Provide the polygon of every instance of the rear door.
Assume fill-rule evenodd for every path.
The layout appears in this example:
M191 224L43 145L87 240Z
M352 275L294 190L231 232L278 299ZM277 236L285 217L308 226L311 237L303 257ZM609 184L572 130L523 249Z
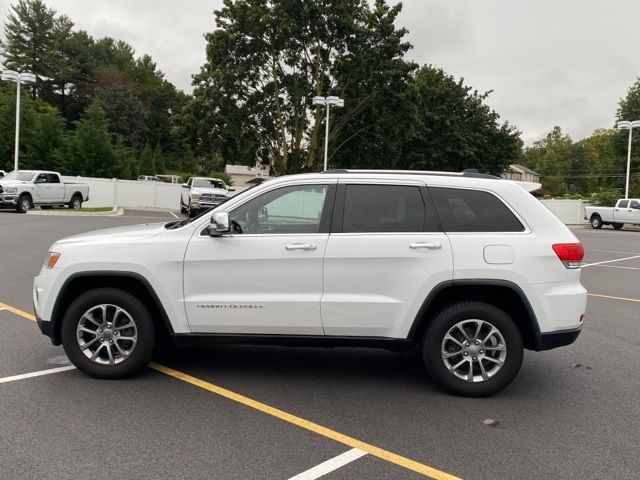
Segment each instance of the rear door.
M58 174L54 173L47 174L49 193L50 203L63 203L65 194L65 187L60 178Z
M323 327L326 335L405 338L424 300L436 285L452 279L453 262L449 240L441 231L426 187L418 181L343 180L339 184L331 232L325 253L323 279L324 285L321 307Z

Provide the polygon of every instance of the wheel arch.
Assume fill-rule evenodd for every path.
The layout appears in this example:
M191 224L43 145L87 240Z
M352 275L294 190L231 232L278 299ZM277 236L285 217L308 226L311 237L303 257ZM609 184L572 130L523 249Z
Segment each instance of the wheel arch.
M108 287L117 288L134 294L143 302L148 309L157 327L164 329L169 335L174 333L172 325L164 307L149 281L143 276L135 272L115 271L97 271L72 274L64 283L54 305L51 318L52 330L52 340L54 345L61 345L61 331L62 319L68 307L78 296L87 291L97 288Z
M525 348L532 350L541 350L541 335L539 325L535 313L522 289L516 284L507 280L467 279L442 282L433 289L423 303L417 314L409 331L408 338L413 341L419 341L430 320L439 312L448 305L461 301L478 301L488 303L506 312L514 321L521 332Z

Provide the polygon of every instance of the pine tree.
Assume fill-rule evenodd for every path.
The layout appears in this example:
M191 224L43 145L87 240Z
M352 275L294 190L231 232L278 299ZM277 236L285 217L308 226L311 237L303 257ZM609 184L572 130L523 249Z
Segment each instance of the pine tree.
M110 177L115 174L116 158L108 129L108 122L102 110L97 104L93 103L87 109L83 118L75 123L76 129L71 139L69 151L70 156L69 164L73 174L87 176Z
M156 167L154 161L153 152L150 146L147 144L144 148L141 154L139 164L138 171L139 175L156 175Z

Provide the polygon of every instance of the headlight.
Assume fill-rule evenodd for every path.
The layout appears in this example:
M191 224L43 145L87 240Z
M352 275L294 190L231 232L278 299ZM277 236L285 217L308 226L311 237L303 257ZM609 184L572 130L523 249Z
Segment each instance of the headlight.
M5 193L9 194L13 194L17 193L17 187L5 187L4 190Z
M45 261L44 266L45 268L49 268L49 269L53 268L56 264L61 255L60 253L56 252L48 252L48 255Z
M191 197L194 199L199 199L201 195L201 192L192 192Z

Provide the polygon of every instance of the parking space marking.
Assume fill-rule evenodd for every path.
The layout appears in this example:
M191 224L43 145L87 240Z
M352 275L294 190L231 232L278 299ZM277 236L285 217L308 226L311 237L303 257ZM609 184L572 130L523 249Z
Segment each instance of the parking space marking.
M177 219L181 218L173 212L171 210L169 213Z
M226 398L317 434L351 447L356 448L381 459L436 480L460 480L459 478L437 469L375 446L284 411L221 387L168 367L153 362L148 365L153 369L175 378Z
M35 321L35 316L26 312L6 304L0 302L0 308L2 309L23 317L33 321Z
M624 297L611 296L607 295L599 294L595 294L589 293L588 296L608 299L622 301L636 302L640 303L640 299L636 299Z
M636 270L640 270L640 267L630 267L614 265L594 265L595 267L602 268L616 268L621 269Z
M290 480L315 480L348 464L368 454L366 452L356 448L354 448L313 467L289 479Z
M610 263L617 262L634 259L640 258L640 255L636 255L634 256L626 257L617 259L609 260L587 264L582 265L582 268L593 266Z
M29 378L52 374L70 370L75 369L75 367L71 365L67 365L69 366L60 367L33 372L24 374L16 375L8 377L0 378L0 383L6 383Z

